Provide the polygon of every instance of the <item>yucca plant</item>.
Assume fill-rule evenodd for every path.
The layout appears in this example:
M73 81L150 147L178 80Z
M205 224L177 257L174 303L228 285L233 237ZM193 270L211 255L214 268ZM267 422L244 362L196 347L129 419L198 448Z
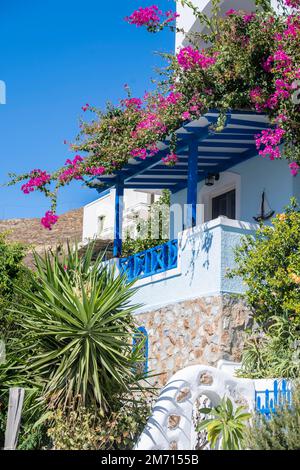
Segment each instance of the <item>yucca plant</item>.
M212 448L217 448L220 441L222 450L239 450L241 447L244 432L246 428L246 422L252 417L242 405L234 409L232 402L228 397L224 397L216 407L210 408L203 408L198 411L201 413L210 415L210 417L200 422L196 429L199 432L205 430L207 431L207 438Z
M22 326L27 331L28 347L36 351L35 356L30 358L24 366L43 383L43 397L49 405L63 407L74 405L89 407L96 406L103 415L111 409L112 402L117 395L125 394L138 386L142 376L137 377L136 364L142 360L141 354L143 341L136 347L132 349L132 337L136 332L132 314L138 306L130 303L135 290L132 283L127 282L126 276L117 274L114 265L105 263L103 253L92 263L93 246L92 243L81 258L77 247L73 250L68 246L67 254L48 252L42 257L36 254L35 261L37 272L34 294L18 288L29 302L17 308L23 313Z

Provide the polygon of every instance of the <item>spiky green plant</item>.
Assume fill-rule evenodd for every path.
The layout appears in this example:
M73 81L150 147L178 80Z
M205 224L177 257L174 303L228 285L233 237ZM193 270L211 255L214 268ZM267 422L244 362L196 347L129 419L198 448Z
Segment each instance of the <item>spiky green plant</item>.
M132 283L128 283L126 277L118 274L114 265L105 263L102 253L92 263L93 245L90 244L82 258L77 247L73 250L69 246L66 254L48 252L42 257L36 254L35 261L37 271L34 293L19 289L27 300L27 304L17 307L23 314L22 324L27 333L28 347L36 351L35 355L28 360L25 366L29 372L43 383L43 397L49 405L64 407L76 404L87 407L97 406L103 414L109 411L116 394L123 394L138 386L140 377L136 376L136 363L142 360L141 353L143 341L136 348L132 348L132 337L136 332L132 315L137 306L130 303L135 290Z
M246 422L252 417L243 406L239 406L235 410L230 399L224 396L220 403L216 407L210 408L203 408L199 410L201 413L210 415L210 417L200 422L197 428L198 432L205 430L207 431L207 438L212 448L217 448L219 441L221 441L221 446L222 450L240 450L243 438L243 434L246 428Z

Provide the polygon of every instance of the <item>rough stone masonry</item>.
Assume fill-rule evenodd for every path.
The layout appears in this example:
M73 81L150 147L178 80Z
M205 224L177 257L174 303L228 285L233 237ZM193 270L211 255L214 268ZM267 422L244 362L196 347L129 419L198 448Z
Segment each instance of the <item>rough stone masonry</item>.
M148 370L161 374L154 380L159 386L163 385L175 372L189 365L200 364L215 366L220 358L240 362L244 339L244 331L251 325L251 312L240 297L223 294L221 295L203 297L169 305L154 311L138 314L136 318L139 326L144 326L148 333Z

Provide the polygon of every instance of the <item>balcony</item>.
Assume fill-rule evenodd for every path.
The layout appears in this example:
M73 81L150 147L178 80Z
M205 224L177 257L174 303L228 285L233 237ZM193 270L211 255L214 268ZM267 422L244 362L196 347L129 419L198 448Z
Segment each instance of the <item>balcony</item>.
M238 294L243 292L245 288L240 278L229 279L227 275L228 271L234 267L234 248L240 244L241 238L245 235L254 235L257 225L246 222L221 217L183 231L179 234L178 239L131 256L117 260L121 272L126 272L129 280L137 279L135 286L139 288L134 297L134 302L140 303L144 305L141 311L200 297L217 295L223 293L233 293Z
M121 273L126 273L127 277L129 281L141 279L176 268L177 267L178 251L178 244L177 240L173 240L161 245L157 246L125 258L120 258L120 269Z

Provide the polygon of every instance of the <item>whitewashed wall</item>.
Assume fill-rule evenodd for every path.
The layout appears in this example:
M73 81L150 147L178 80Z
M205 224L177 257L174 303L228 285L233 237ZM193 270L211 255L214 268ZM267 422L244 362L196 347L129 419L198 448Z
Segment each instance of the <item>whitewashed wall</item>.
M143 307L139 309L139 313L160 308L166 305L206 296L213 296L222 293L242 293L245 288L240 278L228 279L227 274L228 269L234 268L234 247L238 245L242 236L254 234L258 226L240 221L231 220L224 217L220 217L212 221L181 232L178 237L178 266L174 269L138 280L135 285L139 288L132 300L133 303L143 304Z
M99 217L104 217L104 229L99 238L110 239L113 237L114 229L115 194L115 189L111 189L110 191L94 201L84 206L83 223L83 241L99 237L98 228L98 223ZM130 222L129 214L137 213L142 217L146 217L151 199L151 193L142 192L129 189L124 190L124 217L125 221L124 226L124 231ZM155 202L160 196L158 191L153 191Z
M191 9L187 7L183 7L179 1L177 3L177 11L180 15L177 21L178 27L182 29L187 33L193 31L201 32L204 30L199 23L200 22L196 22L193 14ZM255 11L255 0L221 0L221 11L223 16L229 9L241 9L247 11ZM194 5L209 16L211 13L211 0L192 0ZM176 36L176 51L187 44L186 35L180 32ZM271 0L273 8L277 9L278 0Z

